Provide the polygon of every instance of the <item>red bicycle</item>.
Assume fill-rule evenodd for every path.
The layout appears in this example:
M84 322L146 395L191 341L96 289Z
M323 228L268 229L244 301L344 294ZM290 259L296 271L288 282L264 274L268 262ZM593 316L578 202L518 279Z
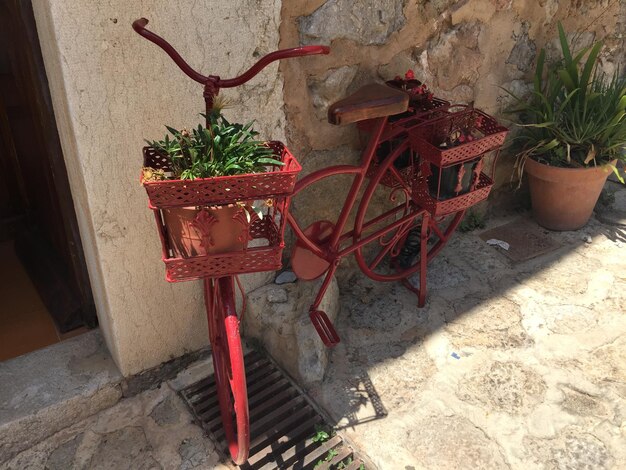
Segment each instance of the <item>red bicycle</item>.
M427 264L444 246L462 219L466 209L487 197L492 181L481 172L483 153L497 148L497 141L492 142L460 157L447 160L447 165L470 162L470 176L465 189L453 197L439 198L440 189L431 184L433 169L443 173L444 166L418 156L416 140L432 138L435 130L450 124L449 103L437 99L424 110L409 106L409 95L404 91L381 84L366 85L349 97L334 104L328 110L329 122L336 125L358 123L369 139L359 165L338 165L325 168L305 176L288 189L266 189L272 203L262 225L259 221L252 224L253 238L269 239L267 247L245 249L237 253L201 256L197 259L172 259L158 207L153 207L163 246L163 256L170 282L203 278L210 340L222 421L231 457L237 465L246 461L249 449L249 417L243 355L239 332L239 318L235 309L234 290L235 274L280 268L283 243L282 234L287 223L298 238L291 256L292 268L300 279L311 280L326 275L310 308L310 319L325 345L330 347L339 343L339 337L332 323L319 306L341 259L353 253L364 274L377 281L400 281L418 295L418 305L423 306L425 301ZM246 82L275 60L317 54L329 54L329 47L312 46L276 51L265 56L241 76L225 80L213 75L205 76L192 69L168 42L145 28L147 19L139 19L133 23L134 30L163 49L188 76L203 85L206 106L209 111L220 89L238 86ZM290 198L319 181L340 175L352 176L351 186L336 221L320 220L303 229L288 210ZM479 128L485 136L496 135L506 130L481 113ZM282 148L286 165L281 171L295 176L300 167ZM419 271L419 285L414 287L409 278ZM458 170L455 177L459 182L466 177L465 170ZM349 215L356 208L353 224L348 228ZM260 195L246 192L242 199ZM182 205L195 202L194 198L178 203Z

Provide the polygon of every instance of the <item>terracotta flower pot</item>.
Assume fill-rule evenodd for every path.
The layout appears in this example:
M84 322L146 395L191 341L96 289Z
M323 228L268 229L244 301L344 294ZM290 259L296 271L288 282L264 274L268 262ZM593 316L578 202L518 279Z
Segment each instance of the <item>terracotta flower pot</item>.
M163 216L167 231L168 242L175 258L187 258L242 250L246 248L249 237L249 225L244 208L237 205L232 205L197 208L198 207L186 207L163 209Z
M564 168L551 166L540 163L528 158L525 163L525 170L529 177L529 181L533 215L537 222L544 227L555 231L576 230L584 226L590 218L601 191L610 173L610 169L606 166L587 168Z

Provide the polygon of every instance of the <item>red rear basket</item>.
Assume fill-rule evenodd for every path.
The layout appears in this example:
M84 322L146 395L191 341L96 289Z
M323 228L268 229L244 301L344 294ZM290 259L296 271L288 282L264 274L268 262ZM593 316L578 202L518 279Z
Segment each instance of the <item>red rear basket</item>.
M412 106L404 113L398 115L390 116L382 135L376 153L367 170L367 176L371 178L375 175L382 161L393 152L394 148L407 138L407 130L444 115L450 104L449 102L438 98L434 98L430 101L422 101ZM414 174L414 169L407 163L412 160L411 149L407 149L404 155L399 158L406 161L407 166L401 166L396 169L405 185L409 186ZM358 121L357 126L364 138L362 143L365 144L374 128L376 119ZM388 187L397 187L402 184L397 175L393 175L392 171L388 171L380 180L381 184Z
M437 119L431 120L413 129L409 133L412 144L421 158L426 160L440 167L473 159L489 151L499 148L503 143L508 132L508 129L498 124L494 118L477 109L472 108L457 112L451 112ZM440 148L439 145L446 141L455 132L472 131L481 136L472 141L449 148Z
M494 182L485 174L481 173L478 180L472 190L468 192L449 199L439 200L431 195L426 180L422 179L414 185L414 200L423 208L427 210L434 216L442 216L466 209L484 200L488 197Z

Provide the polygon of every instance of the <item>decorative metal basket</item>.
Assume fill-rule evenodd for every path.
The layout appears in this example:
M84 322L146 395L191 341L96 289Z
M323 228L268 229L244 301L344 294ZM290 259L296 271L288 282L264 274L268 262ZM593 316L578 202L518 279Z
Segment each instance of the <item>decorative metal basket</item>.
M502 145L508 132L507 128L498 124L494 118L475 108L470 108L455 112L448 112L444 115L412 129L409 133L413 147L421 158L441 167L473 159L498 148ZM463 135L475 134L477 136L470 141L446 148L441 147L442 143L447 141L456 134Z
M166 266L166 280L173 282L246 273L277 270L281 267L285 228L290 199L301 165L281 142L268 142L284 165L275 165L268 172L188 180L168 180L143 183L149 198L149 206L154 212L157 228L162 245L162 258ZM246 202L257 200L269 201L269 205L263 218L251 217L246 241L241 249L220 253L210 253L209 249L198 255L183 257L178 255L171 243L163 211L171 208L190 207L202 208ZM158 154L151 146L143 149L145 166L170 171L168 158ZM207 239L211 238L211 223L202 228Z

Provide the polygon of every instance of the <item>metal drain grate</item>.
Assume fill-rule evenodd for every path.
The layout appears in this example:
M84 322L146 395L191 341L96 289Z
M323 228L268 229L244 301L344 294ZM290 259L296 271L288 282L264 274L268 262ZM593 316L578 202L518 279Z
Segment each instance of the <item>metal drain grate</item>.
M251 432L250 453L248 461L238 468L243 470L298 469L334 469L355 470L365 468L361 460L355 456L352 449L337 434L324 442L314 442L312 438L320 427L330 428L319 413L312 407L308 400L270 360L257 352L250 352L244 358L246 371L250 416ZM222 427L214 377L212 375L180 391L182 396L196 417L215 443L221 454L227 457L228 453Z

